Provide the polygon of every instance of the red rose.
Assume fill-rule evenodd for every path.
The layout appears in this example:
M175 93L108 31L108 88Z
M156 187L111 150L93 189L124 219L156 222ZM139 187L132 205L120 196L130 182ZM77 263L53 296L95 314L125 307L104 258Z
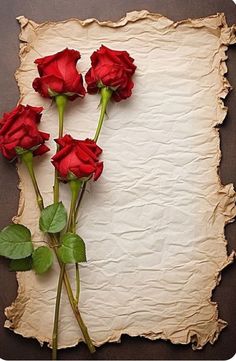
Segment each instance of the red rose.
M37 65L40 77L34 79L33 84L33 88L38 92L44 97L52 97L61 94L67 95L70 100L73 100L79 96L82 97L85 95L85 90L83 86L83 82L82 75L78 73L76 66L77 62L80 58L80 52L75 50L66 48L62 51L52 55L34 60Z
M103 168L103 163L99 161L99 156L102 152L102 150L94 141L89 139L83 140L79 140L73 139L70 135L66 135L60 138L55 141L60 145L60 150L52 157L52 162L59 174L59 176L65 180L68 180L69 173L72 173L78 178L90 177L93 176L95 181L99 178L102 172Z
M88 86L87 89L88 93L92 94L97 93L102 86L110 87L113 91L112 97L115 101L119 101L127 98L131 96L131 91L134 85L134 84L131 78L135 71L136 67L133 63L135 61L129 55L127 51L122 51L112 50L102 45L99 50L94 52L91 57L91 64L92 66L87 73L85 77Z
M10 112L4 114L2 119L0 119L0 151L7 159L12 160L17 156L15 148L19 147L23 148L27 150L33 150L33 155L42 155L50 149L44 144L49 138L49 134L39 131L37 125L40 121L42 109L44 108L40 107L35 107L29 106L19 105Z

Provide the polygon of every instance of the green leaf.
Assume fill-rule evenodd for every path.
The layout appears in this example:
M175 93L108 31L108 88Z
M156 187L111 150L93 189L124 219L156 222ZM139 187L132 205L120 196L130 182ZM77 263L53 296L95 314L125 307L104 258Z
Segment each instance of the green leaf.
M52 252L49 248L45 246L41 246L34 251L32 256L33 262L33 268L37 274L41 274L45 272L52 266L53 262L53 256Z
M81 237L76 234L70 233L66 233L62 238L62 243L59 249L58 248L59 255L63 263L73 263L86 262L86 255L85 244Z
M67 213L65 208L62 202L60 202L48 206L44 209L42 210L39 222L39 226L41 231L48 233L57 233L61 231L65 226L67 222Z
M30 255L29 257L21 259L17 259L11 260L9 267L11 271L27 271L32 269L32 258Z
M27 257L31 255L33 251L33 247L31 239L31 235L30 230L26 227L22 225L18 224L12 224L5 228L0 232L0 255L12 259L21 259Z

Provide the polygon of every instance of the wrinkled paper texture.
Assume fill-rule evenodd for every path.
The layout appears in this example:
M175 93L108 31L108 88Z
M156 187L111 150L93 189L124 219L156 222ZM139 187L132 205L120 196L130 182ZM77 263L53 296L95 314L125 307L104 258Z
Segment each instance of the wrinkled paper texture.
M187 20L176 23L160 15L143 11L130 13L118 22L100 22L94 19L82 21L76 19L38 24L21 16L19 20L21 27L20 66L16 73L22 103L38 106L43 105L45 109L40 128L51 133L51 154L35 159L37 178L47 206L52 202L53 168L50 164L50 156L56 151L53 139L57 137L57 113L55 105L48 99L44 99L32 89L32 81L38 75L34 59L60 51L66 47L77 49L83 54L77 66L83 74L89 69L91 53L103 44L114 49L127 50L134 59L137 69L134 79L135 85L132 97L125 101L110 104L99 143L103 149L104 173L98 182L89 184L80 213L78 231L86 242L88 262L80 266L81 282L80 309L95 345L118 341L122 334L146 337L150 339L167 339L174 343L192 343L194 348L200 348L208 342L213 343L226 325L225 321L218 318L217 304L211 301L212 291L218 283L221 270L233 260L234 254L227 255L224 227L235 215L235 195L232 184L222 186L218 174L220 155L219 133L215 126L222 123L227 111L221 99L226 96L230 86L224 75L227 69L225 63L227 46L235 41L234 28L228 27L222 14L195 20ZM40 342L51 342L54 308L59 269L56 262L50 272L38 277L32 272L18 273L19 290L16 301L6 309L7 320L5 326L26 337L34 337ZM99 96L87 95L84 100L71 101L66 109L65 132L77 138L93 137L97 125ZM19 165L20 186L21 192L19 211L15 221L25 224L31 229L36 247L43 241L38 228L38 211L31 182L23 166ZM82 338L64 292L61 306L59 340L59 348L76 345ZM62 197L65 204L69 203L69 191L66 185L62 185ZM72 265L70 273L74 280L74 269Z

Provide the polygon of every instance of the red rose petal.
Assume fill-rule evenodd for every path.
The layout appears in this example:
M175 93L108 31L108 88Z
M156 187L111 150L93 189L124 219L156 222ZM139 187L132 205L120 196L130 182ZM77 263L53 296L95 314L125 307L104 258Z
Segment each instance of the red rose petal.
M109 87L113 89L112 97L115 101L119 101L128 98L132 94L130 84L133 84L131 78L135 71L136 67L133 63L134 59L129 56L128 52L124 51L110 49L103 45L99 49L91 55L91 67L87 73L85 78L87 85L87 89L88 93L93 94L99 91L99 85L102 84Z
M46 149L44 143L49 137L49 133L40 132L37 127L37 123L39 122L41 115L42 107L34 107L29 105L25 106L20 104L10 112L5 114L3 118L4 120L3 124L0 130L0 150L4 156L9 159L13 159L16 155L15 147L21 147L30 150L34 147L43 147L41 152Z
M49 93L49 90L59 94L63 92L64 87L64 83L63 80L53 75L49 75L39 78L35 78L32 85L35 90L35 91L39 92L41 96L45 97L49 97L53 96Z
M66 134L65 136L56 140L56 142L60 145L61 149L52 157L52 163L58 171L61 178L68 180L68 176L71 171L77 178L89 177L94 175L94 179L98 179L102 171L102 163L98 161L98 157L102 150L100 147L98 147L94 141L89 139L83 140L77 140Z
M33 152L34 156L42 155L50 150L50 148L44 144L41 145Z
M96 170L94 174L94 181L96 181L100 176L103 170L103 162L99 162L97 165Z
M64 94L71 93L68 97L68 99L73 100L79 96L82 97L86 94L85 90L83 86L83 80L81 75L78 71L76 66L77 62L80 58L80 53L76 50L67 48L62 51L52 55L50 55L40 59L36 59L35 62L37 64L40 77L35 79L33 83L33 86L35 90L45 97L51 97L50 93L48 93L48 88L56 93L60 94Z

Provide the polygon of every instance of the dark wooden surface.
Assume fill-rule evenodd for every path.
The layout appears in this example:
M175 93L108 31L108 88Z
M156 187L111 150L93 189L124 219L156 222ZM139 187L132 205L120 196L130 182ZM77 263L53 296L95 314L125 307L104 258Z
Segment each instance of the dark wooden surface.
M18 98L18 90L14 78L14 73L19 63L17 55L19 46L18 39L19 28L15 18L21 14L40 23L46 20L60 20L72 17L83 19L90 17L95 17L101 20L117 20L125 15L126 11L146 9L150 11L160 13L174 20L179 20L191 17L197 18L221 12L225 13L229 25L236 23L236 5L230 0L106 0L0 0L0 113L10 110L16 103ZM202 351L193 351L189 345L173 345L169 342L156 340L152 342L143 338L133 338L123 335L121 344L107 344L99 348L95 355L91 356L85 346L81 344L75 348L60 351L59 355L60 359L134 359L229 359L236 353L236 268L234 264L223 271L221 285L214 291L213 299L219 303L219 316L229 323L214 346L206 345ZM42 349L36 340L23 338L3 328L5 318L3 309L12 302L16 295L16 283L15 274L8 271L6 261L1 259L0 264L0 357L7 360L18 359L50 359L50 351L45 345ZM236 186L236 89L227 96L226 104L229 108L228 115L220 131L221 138L222 158L220 169L222 184L233 182ZM17 177L14 166L0 158L0 227L6 226L16 212L18 200ZM227 63L229 71L228 79L234 88L236 88L236 45L228 51L229 59ZM226 236L228 240L228 250L236 249L236 223L226 226Z

